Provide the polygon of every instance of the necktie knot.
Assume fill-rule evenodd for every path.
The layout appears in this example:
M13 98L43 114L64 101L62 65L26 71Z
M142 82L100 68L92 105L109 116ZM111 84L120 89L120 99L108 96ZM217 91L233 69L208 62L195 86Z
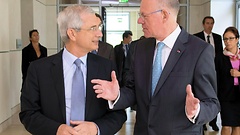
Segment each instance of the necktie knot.
M74 63L79 69L81 66L82 61L80 59L76 59L74 62Z
M160 42L157 44L158 48L157 50L159 51L157 52L161 51L165 44L163 42Z
M90 51L92 52L90 53L97 54L97 50L92 50L94 51Z

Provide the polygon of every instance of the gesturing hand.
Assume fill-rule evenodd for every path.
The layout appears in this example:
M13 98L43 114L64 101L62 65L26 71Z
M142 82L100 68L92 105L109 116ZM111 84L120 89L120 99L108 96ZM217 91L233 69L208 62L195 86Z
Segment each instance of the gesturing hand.
M94 84L96 85L93 86L93 90L94 88L96 95L97 93L97 98L104 98L104 99L112 101L116 100L117 97L119 93L119 86L118 81L116 77L115 71L112 71L111 73L111 77L112 81L108 81L99 79L94 79L90 81Z
M193 92L192 94L192 90L191 85L188 84L186 88L186 94L187 92L186 99L186 112L188 117L191 118L195 116L197 112L198 106L200 102L199 99L195 98Z

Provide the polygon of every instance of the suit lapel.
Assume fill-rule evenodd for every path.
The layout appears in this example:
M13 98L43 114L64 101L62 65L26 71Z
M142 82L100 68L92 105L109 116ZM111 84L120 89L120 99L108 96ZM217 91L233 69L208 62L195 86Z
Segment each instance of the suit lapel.
M62 51L58 53L55 58L52 62L51 72L52 74L55 87L56 92L59 100L59 102L61 109L61 113L63 117L64 121L66 121L66 109L65 98L64 81L63 70L62 53L64 51Z
M182 54L183 54L186 47L185 47L184 43L186 43L188 39L188 35L185 30L182 29L182 30L173 47L171 51L168 59L165 65L159 80L155 90L154 95L159 92L159 91L164 83L167 79L172 70L175 66L175 65L178 61Z

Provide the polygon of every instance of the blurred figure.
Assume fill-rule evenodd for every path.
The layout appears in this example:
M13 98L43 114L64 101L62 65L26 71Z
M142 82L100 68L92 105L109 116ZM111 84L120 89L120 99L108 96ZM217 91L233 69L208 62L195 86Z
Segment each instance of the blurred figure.
M124 80L123 81L123 77L124 71L123 73L124 68L125 60L127 56L128 52L129 49L131 45L130 44L132 41L132 35L133 35L131 31L125 31L122 35L123 42L122 40L121 44L115 46L114 49L117 69L118 73L118 77L119 85L122 86L123 86Z
M215 56L217 53L222 53L223 50L222 39L221 35L217 34L212 32L213 27L215 22L213 17L211 16L207 16L203 19L202 23L204 30L198 33L194 34L196 36L200 38L213 46L215 50L214 52ZM213 120L209 122L209 124L212 128L215 131L219 131L219 129L216 123L217 123L217 115ZM206 130L207 130L206 124L205 123L203 127L205 131Z
M47 48L43 46L39 43L39 34L38 30L34 29L30 31L29 32L29 36L30 44L29 44L25 47L22 50L22 81L22 86L25 80L27 75L27 71L29 66L32 61L45 57L47 57Z
M58 14L58 20L57 18L61 38L65 45L63 49L58 53L47 58L32 62L29 67L27 76L23 88L21 96L21 111L19 115L21 121L25 127L31 134L38 135L112 135L118 132L127 118L124 110L111 111L107 106L109 101L97 98L93 88L93 84L89 81L96 78L111 80L111 71L115 70L115 67L112 61L91 53L92 50L97 50L99 40L102 36L102 22L95 16L95 12L90 7L82 5L74 5L66 8Z
M98 55L111 60L115 62L115 58L113 46L110 44L99 40L99 42L98 46L99 46L97 50L92 51L93 53L98 54ZM102 23L103 23L103 21L100 15L96 13L94 14L99 18Z
M240 79L240 71L239 73L240 67L240 51L238 47L239 39L239 34L238 30L234 27L229 27L224 31L223 38L223 39L225 46L223 53L219 53L216 57L215 59L217 75L218 95L221 107L221 111L220 114L222 122L222 126L221 135L240 135L240 85L239 87Z

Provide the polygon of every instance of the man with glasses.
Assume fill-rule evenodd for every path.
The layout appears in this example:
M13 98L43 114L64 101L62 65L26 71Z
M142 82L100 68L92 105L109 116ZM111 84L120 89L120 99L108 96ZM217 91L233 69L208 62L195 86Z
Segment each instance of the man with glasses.
M202 127L204 123L208 122L214 118L220 110L219 103L216 92L216 79L214 61L213 47L200 39L188 33L176 23L180 5L178 0L141 0L140 15L137 22L142 25L143 31L146 38L141 40L136 44L133 57L129 73L129 80L124 87L120 89L114 72L112 72L112 81L97 79L92 80L92 83L95 83L94 88L98 98L103 98L109 100L109 105L113 110L122 109L137 104L136 119L134 130L134 135L202 135L203 129Z
M126 120L126 114L124 110L113 111L108 109L107 105L109 101L96 98L93 88L93 84L89 81L96 78L111 80L111 71L115 70L114 65L111 61L88 52L98 49L98 42L102 35L101 29L102 27L101 21L96 17L94 12L90 7L82 5L75 5L66 8L58 15L58 24L61 38L65 44L63 50L56 54L47 58L31 63L29 68L27 77L21 95L21 106L20 119L24 126L31 134L44 135L112 135L119 131Z
M223 53L222 37L218 34L212 32L213 26L214 26L214 22L215 22L213 17L211 16L207 16L203 19L202 23L204 30L198 33L194 34L196 36L210 44L214 47L214 52L215 56L219 53ZM219 131L219 129L216 123L217 123L217 115L210 123L209 121L209 124L212 128L214 131ZM206 124L203 125L204 130L207 130Z

